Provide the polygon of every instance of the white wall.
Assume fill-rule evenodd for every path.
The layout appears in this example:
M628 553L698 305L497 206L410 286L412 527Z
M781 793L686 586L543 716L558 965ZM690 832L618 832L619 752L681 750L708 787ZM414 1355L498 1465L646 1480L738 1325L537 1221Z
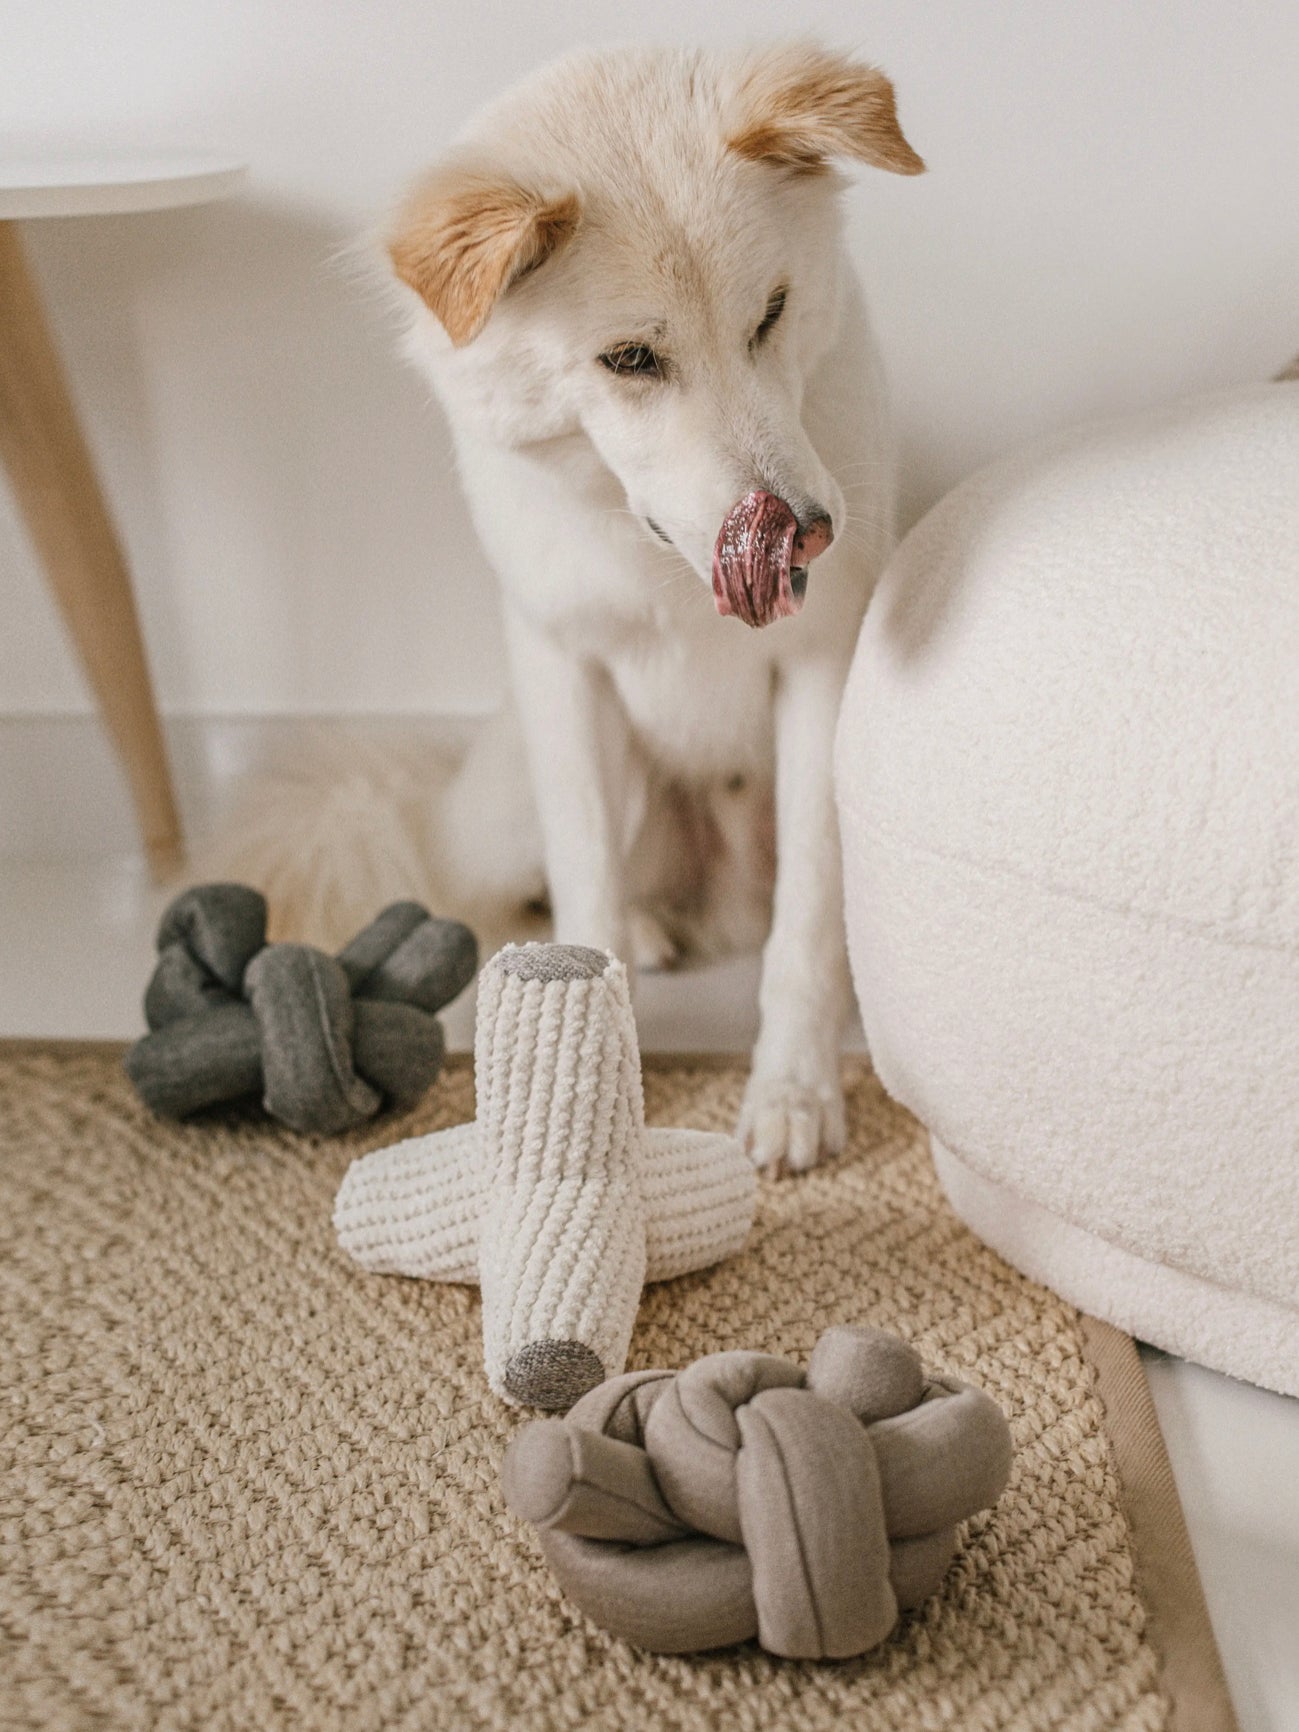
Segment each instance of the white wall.
M634 39L727 41L790 34L793 12L771 0L659 0L648 15L614 0L454 5L431 0L111 0L0 0L0 125L9 141L205 142L246 156L255 174L242 202L193 212L33 225L29 241L129 549L164 708L186 714L401 713L489 708L499 687L500 659L490 585L449 472L447 433L421 387L393 358L385 318L335 260L336 249L442 145L474 105L538 61L575 43ZM1299 12L1291 0L1056 0L810 0L796 27L875 57L897 80L905 129L932 168L919 182L863 174L851 200L854 243L874 299L907 441L911 514L974 464L1035 432L1077 418L1268 374L1299 348ZM89 703L7 500L0 498L0 713L79 713Z

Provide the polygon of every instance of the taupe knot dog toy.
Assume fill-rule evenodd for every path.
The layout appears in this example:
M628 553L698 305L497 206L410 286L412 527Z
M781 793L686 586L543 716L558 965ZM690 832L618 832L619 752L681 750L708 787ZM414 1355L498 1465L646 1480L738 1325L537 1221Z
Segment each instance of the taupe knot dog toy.
M298 1132L332 1135L364 1123L385 1105L408 1106L421 1097L441 1070L445 1042L436 1014L471 981L478 963L473 932L456 921L434 919L414 901L391 904L335 958L304 944L266 944L267 904L258 891L236 884L211 884L182 892L165 911L157 937L158 960L144 999L149 1032L128 1053L124 1066L145 1103L159 1116L176 1117L259 1094L267 1111Z
M996 1501L1008 1479L1013 1447L1000 1406L982 1391L951 1378L926 1377L914 1351L897 1337L869 1328L835 1327L821 1335L806 1371L787 1359L750 1351L713 1354L678 1372L627 1373L584 1395L565 1418L532 1422L516 1434L506 1454L502 1479L509 1507L537 1528L544 1555L565 1593L596 1622L638 1647L665 1653L705 1650L751 1639L784 1658L844 1658L863 1653L891 1633L900 1611L916 1607L937 1589L957 1548L956 1524Z

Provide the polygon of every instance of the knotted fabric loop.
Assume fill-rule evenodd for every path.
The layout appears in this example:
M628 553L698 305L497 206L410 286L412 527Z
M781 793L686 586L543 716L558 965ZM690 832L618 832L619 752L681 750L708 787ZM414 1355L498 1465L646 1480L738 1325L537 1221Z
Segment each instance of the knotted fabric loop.
M408 1106L420 1098L440 1072L446 1043L435 1013L462 990L477 969L477 944L471 931L458 922L434 919L417 902L394 903L334 958L308 945L265 943L267 909L263 896L244 885L216 884L187 889L165 911L157 935L158 961L145 995L147 1033L128 1053L124 1066L144 1101L159 1116L178 1117L259 1094L267 1111L300 1132L329 1135L355 1128L387 1105Z
M839 1327L822 1335L807 1373L791 1361L758 1353L723 1353L700 1360L680 1372L634 1372L590 1392L565 1417L524 1426L507 1449L502 1485L509 1507L536 1528L544 1554L562 1589L596 1622L639 1647L685 1653L757 1638L767 1650L792 1659L846 1658L884 1641L901 1611L918 1606L938 1588L957 1548L956 1525L997 1499L1009 1475L1012 1450L1006 1417L985 1393L951 1378L927 1378L908 1344L877 1330ZM886 1417L865 1420L856 1409Z

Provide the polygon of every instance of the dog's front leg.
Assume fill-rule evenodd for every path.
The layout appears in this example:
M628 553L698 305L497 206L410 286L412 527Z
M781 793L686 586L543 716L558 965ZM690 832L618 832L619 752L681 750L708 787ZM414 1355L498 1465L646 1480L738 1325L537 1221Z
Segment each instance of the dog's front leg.
M627 916L622 859L622 817L618 802L619 764L625 753L626 725L609 683L597 668L566 653L546 631L507 608L506 637L513 687L520 717L539 823L557 941L606 948L621 956L627 955Z
M844 927L840 848L832 779L833 738L845 671L837 662L809 661L779 669L775 701L777 869L772 927L764 953L760 995L760 1030L741 1114L740 1133L758 1165L801 1171L844 1144L845 1127L839 1052L851 992Z

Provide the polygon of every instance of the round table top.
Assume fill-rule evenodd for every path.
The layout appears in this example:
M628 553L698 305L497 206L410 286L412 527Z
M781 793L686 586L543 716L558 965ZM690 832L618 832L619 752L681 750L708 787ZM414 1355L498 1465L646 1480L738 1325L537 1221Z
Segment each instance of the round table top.
M230 195L246 177L247 166L233 159L208 154L184 153L75 155L33 150L30 154L0 152L0 219L113 214L165 209L203 203Z

